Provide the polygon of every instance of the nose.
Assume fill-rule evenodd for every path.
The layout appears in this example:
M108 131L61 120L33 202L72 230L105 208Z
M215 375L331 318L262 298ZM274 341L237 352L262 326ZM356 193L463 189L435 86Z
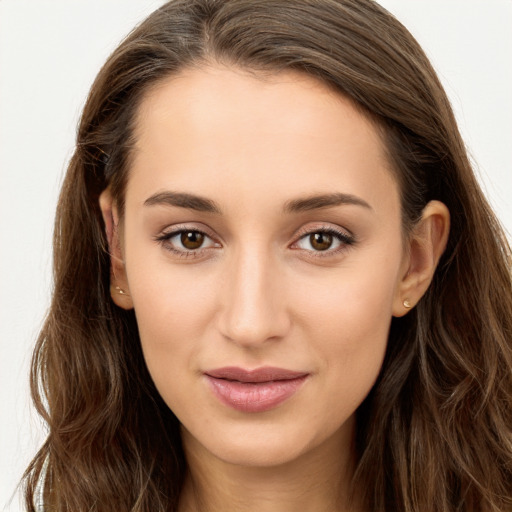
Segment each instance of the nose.
M246 250L234 257L226 271L226 279L220 292L222 299L222 306L219 316L219 328L224 337L241 346L256 348L272 340L277 340L284 337L290 329L290 317L286 305L284 281L283 274L270 256L262 252Z

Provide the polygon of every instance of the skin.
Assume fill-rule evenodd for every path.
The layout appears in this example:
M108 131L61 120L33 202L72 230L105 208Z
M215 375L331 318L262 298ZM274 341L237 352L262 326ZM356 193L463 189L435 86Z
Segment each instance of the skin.
M122 220L108 189L100 199L112 253L112 298L120 307L135 309L145 359L158 391L180 420L189 469L180 505L181 511L205 510L312 511L358 510L357 499L348 503L348 485L354 466L352 442L356 426L354 413L374 384L383 361L391 318L406 314L405 298L414 306L426 290L447 240L449 213L441 203L430 202L411 236L403 237L399 191L377 130L348 100L312 78L291 72L261 78L235 68L212 66L186 70L150 90L141 105L136 122L136 145L127 186L125 212ZM233 365L247 369L272 366L308 373L306 381L290 399L268 411L248 414L226 406L215 397L204 378L205 370ZM190 205L169 205L169 192L192 194L215 202L218 212L198 211ZM344 193L340 204L291 211L293 200ZM200 249L188 250L172 232L177 229L198 230L207 234ZM324 250L318 250L310 234L334 229L343 235Z

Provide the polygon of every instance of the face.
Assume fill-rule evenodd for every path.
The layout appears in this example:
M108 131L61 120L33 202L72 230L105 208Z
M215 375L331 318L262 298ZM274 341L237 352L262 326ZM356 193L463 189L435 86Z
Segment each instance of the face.
M290 72L262 79L233 68L191 69L158 85L146 95L137 117L136 148L128 180L121 243L123 265L116 278L130 295L118 299L123 307L134 307L146 362L157 389L182 423L185 441L226 462L260 466L280 464L353 435L355 412L374 384L383 361L391 318L400 308L400 282L407 266L402 236L399 190L386 161L382 142L374 126L350 102L313 79Z

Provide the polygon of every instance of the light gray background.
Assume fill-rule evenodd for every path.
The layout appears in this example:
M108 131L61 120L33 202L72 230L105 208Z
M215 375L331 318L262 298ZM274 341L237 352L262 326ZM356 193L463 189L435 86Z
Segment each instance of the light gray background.
M164 2L156 0L0 0L0 408L0 510L23 511L15 487L24 469L43 437L40 422L32 411L28 397L28 371L31 349L49 301L51 286L51 240L53 216L60 181L73 148L75 127L89 87L100 66L122 37L144 16ZM448 92L481 181L495 209L510 234L512 227L512 0L381 0L382 4L397 16L414 34L430 56Z

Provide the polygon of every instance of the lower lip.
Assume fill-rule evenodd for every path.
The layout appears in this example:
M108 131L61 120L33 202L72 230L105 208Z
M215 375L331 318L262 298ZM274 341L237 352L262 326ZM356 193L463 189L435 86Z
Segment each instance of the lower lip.
M306 380L307 375L287 380L280 380L256 383L248 383L216 378L206 375L206 377L213 392L220 401L226 405L236 410L244 412L263 412L273 409L293 396Z

